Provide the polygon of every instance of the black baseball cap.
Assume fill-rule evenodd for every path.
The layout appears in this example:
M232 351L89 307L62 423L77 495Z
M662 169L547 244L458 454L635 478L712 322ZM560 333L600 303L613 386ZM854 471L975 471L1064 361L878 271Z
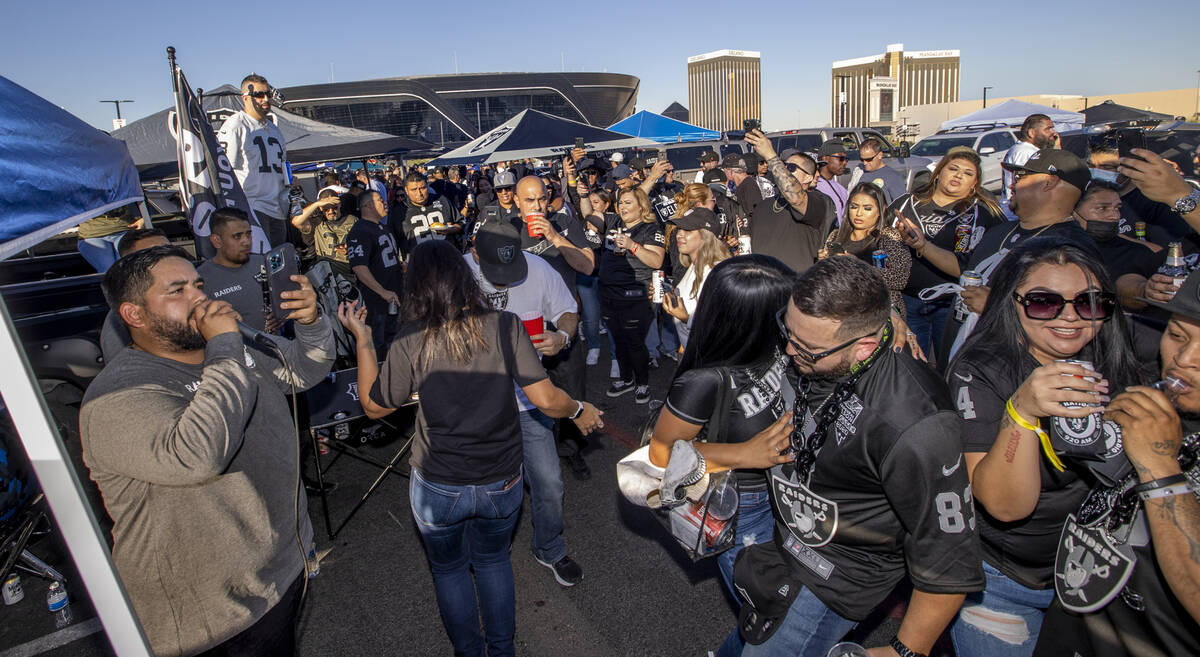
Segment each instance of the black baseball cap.
M723 159L721 163L721 168L736 168L744 170L748 169L745 159L740 154L734 153L728 153Z
M847 152L841 140L835 139L824 141L820 147L817 154L820 157L838 155L846 155Z
M716 152L711 150L707 150L700 155L699 160L702 164L704 162L715 161L719 159L719 158Z
M518 282L527 276L528 266L521 249L521 236L510 223L501 221L487 221L480 227L474 238L474 249L479 261L481 272L486 279L493 284L508 285Z
M669 219L668 222L676 225L679 229L688 230L696 230L703 229L707 230L715 235L718 234L718 221L715 213L707 208L700 206L696 206L686 211L682 216Z
M739 613L738 631L747 643L758 645L766 641L777 631L802 585L793 575L788 556L782 553L773 540L768 542L747 547L737 554L734 566L734 587L738 595L745 601Z
M1091 173L1086 163L1077 156L1069 151L1058 149L1042 149L1034 153L1022 166L1010 163L1002 163L1002 168L1015 173L1038 173L1054 175L1082 191L1086 188L1091 179Z
M635 170L639 170L647 168L647 163L645 159L641 157L635 157L630 160L629 166Z
M1164 303L1146 298L1139 298L1145 303L1173 314L1179 314L1191 319L1200 321L1200 268L1189 274L1170 301Z
M728 179L722 168L715 168L711 170L705 171L702 178L702 182L706 184L719 183L726 183Z

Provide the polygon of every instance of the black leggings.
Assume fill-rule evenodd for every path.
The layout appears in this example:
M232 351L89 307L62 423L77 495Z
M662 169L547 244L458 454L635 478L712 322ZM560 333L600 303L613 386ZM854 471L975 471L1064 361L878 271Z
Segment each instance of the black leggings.
M649 373L649 354L645 342L653 317L653 307L649 299L613 300L601 295L602 313L616 346L616 355L622 380L627 381L631 371L637 386L648 385Z

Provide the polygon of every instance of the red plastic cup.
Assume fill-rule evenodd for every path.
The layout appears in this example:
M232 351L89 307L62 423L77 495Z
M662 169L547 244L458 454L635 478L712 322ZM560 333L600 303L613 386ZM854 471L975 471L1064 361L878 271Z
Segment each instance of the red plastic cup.
M535 311L521 313L519 316L527 332L535 344L541 342L541 340L534 340L533 337L544 333L545 329L543 316L539 313Z
M533 238L542 237L542 233L534 228L531 222L534 219L544 219L545 217L544 213L536 212L525 214L525 220L529 237Z

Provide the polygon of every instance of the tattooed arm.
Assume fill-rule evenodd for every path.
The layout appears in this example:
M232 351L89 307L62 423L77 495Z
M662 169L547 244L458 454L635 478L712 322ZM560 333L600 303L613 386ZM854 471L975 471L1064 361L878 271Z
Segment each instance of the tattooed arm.
M1147 387L1131 387L1108 404L1108 415L1121 426L1125 450L1142 483L1181 474L1178 456L1183 436L1179 417L1166 396L1161 392ZM1192 492L1180 495L1147 500L1144 504L1157 563L1172 591L1194 620L1200 620L1200 502Z
M788 171L784 162L779 158L767 137L755 129L747 133L744 138L768 164L768 168L775 182L779 194L797 213L806 214L808 201L808 195L794 175Z

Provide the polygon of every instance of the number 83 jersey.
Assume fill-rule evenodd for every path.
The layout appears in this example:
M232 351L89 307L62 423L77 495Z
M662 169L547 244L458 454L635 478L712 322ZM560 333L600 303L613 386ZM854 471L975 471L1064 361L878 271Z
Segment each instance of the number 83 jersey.
M881 349L848 398L833 413L808 483L795 471L794 461L770 469L769 476L778 545L800 565L792 571L825 605L847 619L860 620L867 616L906 574L918 590L933 593L966 593L982 590L985 582L970 487L962 453L961 424L945 385L931 368L889 348ZM806 408L796 408L795 418L807 435L818 429L812 418L833 387L832 382L815 382Z

